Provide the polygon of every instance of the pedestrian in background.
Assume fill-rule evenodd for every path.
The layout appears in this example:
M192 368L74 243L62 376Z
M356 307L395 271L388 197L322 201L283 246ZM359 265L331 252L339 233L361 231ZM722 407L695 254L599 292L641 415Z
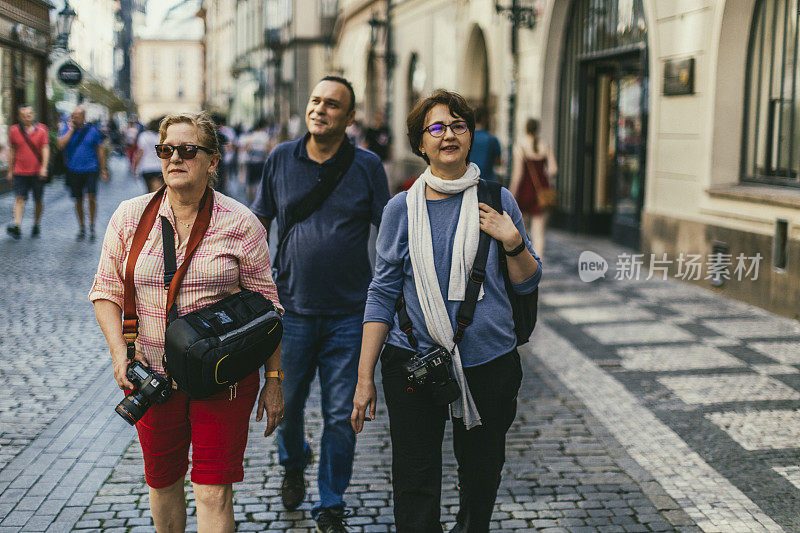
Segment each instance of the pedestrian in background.
M156 192L164 183L161 161L156 154L155 145L159 143L159 126L163 116L152 120L147 124L147 128L139 134L137 141L137 149L133 163L133 169L134 175L140 173L145 183L148 192Z
M134 159L138 147L138 137L145 128L144 125L139 122L138 118L134 113L128 117L127 125L125 131L126 156L133 173Z
M32 107L28 105L22 105L18 110L19 123L10 126L9 133L8 180L12 182L16 198L13 210L13 224L7 228L7 232L15 239L19 239L21 234L20 228L29 191L32 191L35 204L34 221L32 232L33 238L40 235L40 221L43 210L43 189L47 179L48 164L50 156L48 128L43 124L34 122L34 115Z
M500 143L497 137L489 131L488 120L488 114L485 108L481 106L475 111L476 125L472 150L470 154L470 161L476 164L480 170L480 177L488 181L497 181L495 176L494 167L500 165L502 161L502 153Z
M391 133L388 127L385 123L383 112L376 111L370 126L363 131L363 147L377 155L383 163L387 163L391 158Z
M392 476L395 528L399 533L441 533L442 446L449 405L453 426L453 445L458 466L459 508L454 532L487 533L505 459L505 436L516 415L517 395L522 377L512 310L496 248L500 241L508 258L508 273L515 292L525 295L535 290L542 275L540 262L527 238L519 209L509 191L501 189L502 214L478 200L479 169L469 161L475 124L473 112L461 95L441 90L417 103L406 119L411 150L430 165L408 191L395 195L386 206L377 240L377 260L365 310L361 353L351 419L354 431L361 432L365 419L374 420L377 400L374 373L379 354L392 443ZM460 390L455 400L438 398L431 385L410 388L405 366L416 353L424 353L437 346L445 349L453 356L448 375L454 376ZM463 330L463 339L455 345L456 318L476 256L481 230L491 236L482 291L474 311L473 322ZM394 320L397 308L405 308L411 323L411 331Z
M262 177L262 173L267 156L269 152L270 136L268 132L269 124L265 119L261 119L257 123L254 130L245 137L243 145L246 156L247 188L246 186L247 201L252 203L254 199Z
M162 361L167 315L164 286L164 249L161 218L168 219L175 234L176 258L180 265L188 252L187 243L203 198L210 193L213 203L209 226L196 248L175 301L179 317L224 299L242 287L262 294L279 308L276 290L270 272L269 254L262 225L246 207L216 191L210 190L220 158L214 122L205 114L168 115L161 123L158 152L166 185L146 249L139 257L135 278L136 303L140 319L135 359L165 377ZM246 446L250 415L258 397L257 421L267 412L266 437L273 431L282 415L283 405L279 373L280 346L264 366L268 374L259 396L259 371L254 372L230 389L203 399L192 399L177 389L166 402L150 406L136 425L143 454L151 513L157 532L184 531L186 526L185 475L188 470L190 443L192 447L192 473L199 531L234 532L233 483L243 481L243 459ZM127 377L129 362L122 327L125 265L137 226L147 205L155 197L153 193L122 202L112 217L105 235L99 266L89 297L111 353L114 378L121 389L130 390L134 387Z
M292 511L303 502L306 493L304 471L312 457L311 447L305 439L304 410L311 382L318 371L320 380L324 426L320 445L318 478L319 498L311 510L320 533L337 533L346 531L344 523L345 507L343 496L350 482L356 437L349 419L356 378L363 312L371 273L367 247L371 224L378 225L389 194L385 172L377 156L350 143L344 132L355 116L355 95L350 83L344 78L328 76L316 85L308 101L305 118L308 133L301 138L278 145L268 157L252 211L261 218L268 232L272 219L277 219L278 241L275 263L278 292L286 312L283 319L282 363L285 370L284 390L285 416L277 431L280 464L286 468L281 488L283 505ZM298 205L306 209L311 201L307 196L320 182L332 186L332 190L308 217L292 226Z
M550 182L557 171L557 163L551 146L539 136L540 122L533 118L529 118L526 123L526 136L514 148L514 157L511 182L509 187L526 219L526 226L533 241L534 247L542 258L545 250L545 233L548 216L555 199L555 193Z
M63 151L67 170L66 182L71 191L71 195L75 199L76 213L79 225L78 240L83 240L86 236L84 205L83 199L85 194L88 201L89 213L90 239L95 240L96 195L98 178L109 180L103 136L95 126L86 122L86 112L81 106L75 108L67 124L63 127L57 142L59 149Z
M236 154L238 147L238 137L235 130L227 124L227 118L221 115L219 123L219 132L227 141L222 147L222 163L221 161L222 170L221 174L225 176L226 182L230 180L235 180L237 176L236 169Z

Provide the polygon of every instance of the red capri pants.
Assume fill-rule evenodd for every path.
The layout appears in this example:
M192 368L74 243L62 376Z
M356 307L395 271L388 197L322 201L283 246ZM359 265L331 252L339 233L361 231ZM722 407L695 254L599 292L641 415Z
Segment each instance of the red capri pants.
M176 390L171 398L163 404L151 406L136 426L143 452L147 485L156 489L168 487L186 475L188 468L189 445L192 445L192 464L191 481L200 484L214 485L240 482L243 478L243 460L248 434L249 419L258 394L260 379L257 371L238 383L235 392L228 389L205 399L191 399L185 394Z

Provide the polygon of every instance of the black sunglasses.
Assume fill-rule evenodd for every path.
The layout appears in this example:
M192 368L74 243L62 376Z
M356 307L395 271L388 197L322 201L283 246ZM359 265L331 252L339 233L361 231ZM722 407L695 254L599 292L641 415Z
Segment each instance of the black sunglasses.
M464 121L457 120L449 124L436 123L432 124L423 130L423 134L426 130L430 135L437 138L443 136L445 133L448 126L455 135L462 135L468 131L468 124Z
M191 159L195 158L199 149L209 154L214 154L212 150L202 146L191 144L184 144L177 146L166 144L155 144L156 155L162 159L170 159L176 149L181 159Z

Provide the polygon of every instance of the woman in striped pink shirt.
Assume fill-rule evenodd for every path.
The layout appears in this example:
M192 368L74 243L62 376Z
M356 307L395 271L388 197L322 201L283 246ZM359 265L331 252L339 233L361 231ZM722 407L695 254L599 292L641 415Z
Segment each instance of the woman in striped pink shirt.
M149 487L151 511L157 531L184 531L186 520L184 478L188 468L188 450L192 444L192 473L199 531L234 531L232 483L241 481L250 413L258 398L257 420L267 417L265 436L271 434L284 414L280 378L269 377L259 395L260 372L254 372L230 390L202 400L193 400L177 390L166 403L151 406L136 425L144 455L146 480ZM139 320L136 359L162 375L166 316L166 292L163 285L164 258L160 215L168 218L176 232L176 259L180 266L186 253L186 243L207 186L212 185L220 157L215 125L205 113L169 115L161 122L159 151L166 188L156 221L141 252L135 270L136 303ZM265 231L256 217L243 205L214 190L211 222L192 258L176 300L180 316L219 301L243 287L263 294L280 308L272 276ZM108 343L112 358L114 377L121 389L130 390L134 386L126 377L128 363L122 329L123 283L126 259L140 218L153 193L123 202L115 212L106 231L99 266L89 298L94 303L97 320ZM275 375L280 366L280 346L264 366Z

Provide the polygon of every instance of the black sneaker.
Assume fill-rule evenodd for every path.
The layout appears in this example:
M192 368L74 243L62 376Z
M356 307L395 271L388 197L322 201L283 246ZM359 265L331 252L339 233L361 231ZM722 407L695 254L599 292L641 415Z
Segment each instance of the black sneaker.
M348 531L345 519L349 514L338 508L328 508L322 510L316 519L316 533L345 533Z
M38 237L40 234L40 226L38 225L34 225L32 229L32 237Z
M76 240L80 241L85 239L86 235L85 227L80 227L79 233L77 234L76 239Z
M21 234L19 226L13 225L9 225L7 228L7 232L10 236L16 240L18 240L21 238Z
M281 487L281 492L282 502L285 508L290 511L294 510L304 501L306 490L303 468L290 468L285 471Z
M89 236L89 240L92 242L94 242L96 238L96 234L93 225L90 229Z

